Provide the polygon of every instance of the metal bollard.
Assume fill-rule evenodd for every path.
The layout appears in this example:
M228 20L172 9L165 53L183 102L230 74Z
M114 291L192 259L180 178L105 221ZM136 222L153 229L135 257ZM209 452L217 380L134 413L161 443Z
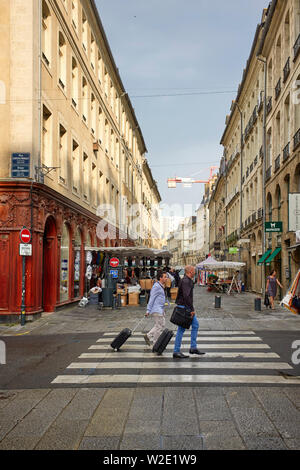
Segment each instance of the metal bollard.
M255 311L261 311L261 298L255 298Z
M221 308L221 296L215 296L215 308Z

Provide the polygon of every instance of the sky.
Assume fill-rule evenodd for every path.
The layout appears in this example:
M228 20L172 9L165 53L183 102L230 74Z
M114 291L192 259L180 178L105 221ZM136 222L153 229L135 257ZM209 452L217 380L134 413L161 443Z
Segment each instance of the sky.
M262 12L269 4L267 0L95 0L117 66L125 88L132 102L148 151L146 155L165 208L175 204L185 204L182 215L192 215L194 209L201 203L204 187L201 183L193 184L192 188L184 188L181 183L174 189L168 189L167 179L177 176L205 180L209 177L210 166L218 166L223 150L220 141L225 128L225 119L230 110L231 101L236 97L238 86L251 49L257 25L261 22Z

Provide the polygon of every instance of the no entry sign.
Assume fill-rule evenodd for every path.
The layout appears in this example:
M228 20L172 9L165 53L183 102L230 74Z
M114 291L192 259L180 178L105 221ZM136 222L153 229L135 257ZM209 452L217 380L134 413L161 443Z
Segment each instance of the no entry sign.
M109 262L110 266L113 267L118 267L119 265L119 259L117 258L111 258Z
M31 239L31 233L29 229L25 228L23 228L20 232L20 239L23 244L27 244L30 243Z

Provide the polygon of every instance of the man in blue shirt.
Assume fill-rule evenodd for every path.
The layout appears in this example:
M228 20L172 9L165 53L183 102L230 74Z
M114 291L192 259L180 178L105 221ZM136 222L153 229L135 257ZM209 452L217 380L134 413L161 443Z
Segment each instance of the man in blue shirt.
M167 278L167 273L158 270L157 277L157 282L153 286L151 290L150 297L147 307L147 311L146 316L152 315L155 321L155 325L148 333L144 335L145 342L149 346L151 345L151 341L154 345L157 340L162 332L165 326L165 314L164 310L166 298L165 297L165 285Z

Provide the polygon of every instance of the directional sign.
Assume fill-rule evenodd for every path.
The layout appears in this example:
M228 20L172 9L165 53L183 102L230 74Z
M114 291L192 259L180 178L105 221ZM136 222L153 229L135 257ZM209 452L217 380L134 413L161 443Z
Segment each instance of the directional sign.
M11 177L14 178L26 178L30 177L30 153L13 153L12 156L11 173Z
M110 274L113 279L117 279L118 277L118 270L110 270Z
M118 267L119 265L119 259L117 258L111 258L109 262L110 266L113 267Z
M280 221L276 222L265 222L265 232L267 233L274 232L281 233L282 231L282 222Z
M30 243L31 239L31 234L30 230L24 227L20 232L20 239L23 244L27 244Z

